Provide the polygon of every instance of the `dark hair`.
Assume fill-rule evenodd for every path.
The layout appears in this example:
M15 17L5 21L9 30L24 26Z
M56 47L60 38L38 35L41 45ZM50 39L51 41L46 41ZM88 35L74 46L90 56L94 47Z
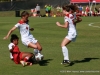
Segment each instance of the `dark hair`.
M70 11L70 7L68 5L64 5L63 7L62 5L63 10L66 10L68 13Z
M28 15L30 14L26 11L24 11L21 13L21 17L23 17L27 15Z
M74 11L75 13L77 9L78 11L78 7L75 5L69 5L70 9Z
M14 42L12 41L18 39L19 41L19 37L15 34L12 34L11 37L10 42Z
M63 10L66 10L68 12L71 10L75 12L76 12L77 9L78 11L78 7L75 5L66 5L62 6Z

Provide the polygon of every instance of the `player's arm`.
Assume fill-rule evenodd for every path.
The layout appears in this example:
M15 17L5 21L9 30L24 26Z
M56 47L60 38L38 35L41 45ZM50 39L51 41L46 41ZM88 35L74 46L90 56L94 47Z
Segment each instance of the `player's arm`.
M13 45L12 44L10 51L12 53L19 53L19 51L15 50L17 51L13 51L15 46Z
M13 59L14 58L12 54L13 52L14 47L13 45L11 49L9 49L10 53L10 57L12 61Z
M63 25L58 22L56 22L56 25L63 28L67 28L69 24L67 20L64 25Z
M13 44L12 47L9 51L12 53L14 48Z
M76 21L74 21L75 24L81 22L83 20L79 17L80 16L76 17Z
M14 27L10 29L8 33L3 39L8 39L8 38L13 31L17 28L15 25Z

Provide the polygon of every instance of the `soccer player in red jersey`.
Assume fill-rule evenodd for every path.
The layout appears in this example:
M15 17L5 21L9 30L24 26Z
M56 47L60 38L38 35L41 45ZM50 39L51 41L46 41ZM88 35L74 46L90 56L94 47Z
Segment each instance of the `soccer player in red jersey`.
M33 56L34 57L33 53L25 52L21 52L19 49L18 45L18 41L19 39L17 35L13 34L11 36L10 42L11 40L11 42L8 46L10 53L10 57L16 64L20 64L20 62L23 66L28 65L32 65L32 62L29 62L30 58L31 60Z

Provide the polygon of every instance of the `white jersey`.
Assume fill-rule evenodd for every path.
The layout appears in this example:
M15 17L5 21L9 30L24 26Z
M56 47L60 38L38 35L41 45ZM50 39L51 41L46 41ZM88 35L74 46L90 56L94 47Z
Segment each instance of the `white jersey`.
M71 14L67 14L64 18L66 23L67 21L69 23L68 30L68 34L72 34L77 35L76 28L73 22L74 18L75 17Z
M33 38L33 35L31 34L29 29L30 29L28 24L24 22L20 21L18 21L20 22L15 25L19 30L21 35L21 39L24 40L28 38Z
M11 50L13 46L16 46L12 43L11 42L8 46L9 50ZM10 51L10 58L13 59L12 53Z

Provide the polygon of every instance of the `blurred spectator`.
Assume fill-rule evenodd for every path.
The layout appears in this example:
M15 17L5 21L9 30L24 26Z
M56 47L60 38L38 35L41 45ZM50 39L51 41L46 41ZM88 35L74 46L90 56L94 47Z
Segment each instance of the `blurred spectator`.
M51 13L52 6L50 5L45 5L45 7L46 17L50 17Z
M79 13L81 13L82 15L83 7L81 5L77 8L79 8Z
M48 5L46 3L45 8L45 12L48 13Z
M84 16L86 16L84 11L82 11L82 16L86 17Z
M58 17L62 17L63 15L62 11L62 7L61 7L58 5L56 9L57 11L56 16Z
M95 6L95 10L94 8L95 12L99 12L99 8L98 10Z
M88 5L87 5L85 9L86 13L86 16L89 16L90 9Z
M62 12L63 10L61 6L60 9L60 16L63 17L64 16Z
M100 6L98 9L100 13Z
M36 17L37 16L37 12L36 8L32 9L31 10L31 16Z
M100 16L100 10L98 13L98 16Z
M57 8L56 8L58 13L60 13L60 9L61 9L59 5L58 4Z
M59 17L61 13L60 14L61 9L59 5L58 5L56 9L57 9L57 11L56 15Z
M50 9L49 5L45 5L45 8L46 16L47 18L50 14Z
M48 7L48 14L49 16L51 12L51 8L52 8L50 4Z
M36 9L37 13L37 16L40 16L40 7L37 3Z

